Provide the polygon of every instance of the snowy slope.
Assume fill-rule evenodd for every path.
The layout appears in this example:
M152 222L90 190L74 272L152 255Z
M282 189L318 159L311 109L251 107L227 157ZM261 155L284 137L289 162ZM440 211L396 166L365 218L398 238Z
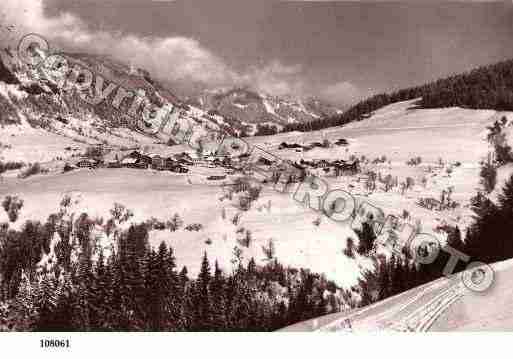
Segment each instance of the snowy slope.
M495 273L495 281L489 289L483 292L477 292L467 289L461 280L461 274L448 278L442 278L372 305L343 314L335 314L296 324L283 329L286 331L347 331L351 332L368 331L509 331L513 328L513 259L491 265Z
M355 259L349 258L343 253L349 236L357 242L355 234L347 226L335 223L309 208L302 206L292 198L292 192L281 194L267 186L253 208L243 214L239 226L234 226L231 222L236 210L226 203L219 200L222 194L221 183L205 180L208 175L220 173L223 169L194 167L188 175L125 169L102 169L95 171L83 170L66 174L53 174L33 177L23 180L8 176L0 189L0 197L13 193L21 196L26 204L22 212L22 219L34 218L45 219L49 212L55 210L63 194L70 191L81 193L83 208L92 214L104 216L116 201L122 203L136 212L135 220L144 220L153 216L161 220L167 220L175 213L179 213L187 223L200 222L206 227L201 232L152 232L152 243L157 244L163 239L174 247L180 265L186 265L194 272L199 264L199 259L205 249L228 268L236 240L236 230L242 227L252 232L255 244L243 250L246 260L253 256L261 263L265 260L261 247L272 237L275 241L278 259L284 263L321 272L347 289L358 283L362 270L372 265L370 260L357 255ZM280 157L293 160L306 159L346 159L352 154L371 157L385 154L392 163L376 165L374 169L384 174L391 173L403 180L407 175L417 179L426 173L427 166L434 166L440 156L447 162L459 160L463 163L448 176L443 169L434 169L425 189L418 184L404 196L395 190L388 192L382 190L366 195L357 177L323 177L332 188L341 188L383 209L386 214L401 215L403 210L409 211L412 217L420 219L425 231L430 232L443 221L458 225L463 229L470 220L468 201L478 186L478 162L488 152L487 144L481 135L496 113L492 111L481 111L458 109L412 110L410 102L390 105L378 111L369 119L344 127L305 134L291 133L246 139L252 144L259 146ZM454 186L454 197L462 206L453 211L430 211L415 205L419 196L439 196L440 190L450 185ZM306 153L277 149L280 142L308 143L326 138L333 142L340 137L348 139L349 147L318 148ZM167 155L188 149L183 146L151 148L151 151ZM407 166L404 162L412 156L423 156L423 165L416 167ZM222 207L227 209L227 221L221 218ZM312 223L319 217L322 221L318 227ZM7 141L14 141L19 137L8 137ZM209 238L213 241L211 245L204 242ZM271 200L271 210L265 207ZM228 176L228 183L235 177Z

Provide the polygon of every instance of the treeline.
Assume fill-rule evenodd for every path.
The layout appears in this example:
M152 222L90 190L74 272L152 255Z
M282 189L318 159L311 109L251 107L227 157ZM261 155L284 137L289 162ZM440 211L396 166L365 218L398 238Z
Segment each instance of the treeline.
M499 197L496 204L484 195L480 193L473 198L471 202L472 208L475 213L475 221L468 229L465 243L466 253L476 259L488 263L509 259L513 257L513 175L505 184Z
M444 274L444 270L450 258L449 251L441 249L435 261L430 264L423 264L416 262L413 258L409 248L403 248L402 253L394 253L388 258L381 255L376 256L374 269L364 272L362 277L359 281L359 291L361 295L361 300L360 305L363 306L382 300L442 277ZM365 222L362 231L355 231L360 238L359 245L356 250L361 255L369 255L370 250L374 245L376 238L370 226ZM457 226L445 226L439 229L447 234L447 240L444 245L461 251L465 253L466 249L460 230ZM465 269L465 263L459 262L455 268L454 273L460 272ZM424 255L428 255L427 251Z
M67 216L65 209L50 216L46 222L28 221L18 230L10 229L8 223L0 226L0 330L29 331L270 331L301 321L340 310L341 301L338 286L321 276L304 269L286 268L275 259L269 259L266 265L258 266L252 258L244 265L241 250L235 247L232 260L233 270L228 273L223 272L215 261L213 267L205 253L201 261L201 269L197 277L190 277L186 267L178 270L172 248L163 243L156 249L149 247L148 224L134 224L124 231L119 228L121 214L106 227L113 244L112 251L98 245L98 224L85 213L75 218Z
M392 93L377 94L358 103L341 114L325 119L321 119L305 123L285 125L284 132L293 131L312 131L346 124L352 122L362 120L381 107L397 102L421 98L417 105L424 108L435 108L456 106L473 109L491 109L503 111L513 110L513 59L496 64L480 67L469 72L452 76L423 85L400 90Z

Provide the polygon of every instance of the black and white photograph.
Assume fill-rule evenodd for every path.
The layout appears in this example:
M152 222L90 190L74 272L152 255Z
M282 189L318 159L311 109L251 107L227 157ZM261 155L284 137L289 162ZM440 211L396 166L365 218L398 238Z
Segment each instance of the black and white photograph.
M258 340L300 332L327 337L338 332L337 342L347 345L356 337L375 333L403 335L426 344L427 333L513 332L513 1L304 1L0 0L0 346L16 337L40 351L64 351L93 345L93 337L73 336L76 332L115 338L125 332L125 345L141 336L169 344L188 331L203 339L201 332L274 332Z

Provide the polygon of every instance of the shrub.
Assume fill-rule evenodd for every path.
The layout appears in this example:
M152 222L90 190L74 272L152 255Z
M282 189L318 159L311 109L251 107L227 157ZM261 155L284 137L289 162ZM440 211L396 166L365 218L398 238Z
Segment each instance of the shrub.
M407 177L406 180L406 188L411 189L415 184L415 182L413 178L409 177Z
M369 253L369 251L373 248L374 242L376 238L374 231L371 224L365 221L362 225L362 231L356 230L355 231L359 238L359 243L357 251L360 255L364 255Z
M165 230L166 228L166 223L158 220L157 218L153 217L150 218L150 219L145 222L145 224L147 228L147 230Z
M272 260L275 256L275 250L274 241L271 237L271 239L269 239L267 244L266 246L262 246L262 250L267 260Z
M344 254L350 258L354 258L354 242L352 238L347 238L347 243L346 247L343 252Z
M92 146L87 148L85 153L84 155L85 157L94 159L101 158L103 155L103 151L101 147L97 146Z
M4 209L7 213L8 217L11 222L15 222L18 218L19 214L19 212L23 206L24 202L16 196L6 196L2 203L3 210Z
M183 226L183 221L180 216L176 213L175 213L170 221L167 222L167 227L168 227L170 231L175 231L179 229Z
M422 185L425 189L427 184L427 179L424 175L421 180Z
M409 159L406 163L407 165L411 166L415 166L419 165L422 161L422 158L419 156Z
M203 229L203 225L199 223L192 223L194 224L190 224L185 227L185 230L190 231L199 231Z
M69 172L75 169L76 168L72 166L68 163L65 163L64 167L63 168L63 173Z
M495 167L491 162L489 159L488 161L484 162L482 162L481 167L480 174L481 178L480 182L483 186L484 190L488 193L491 193L494 189L496 185L497 179L497 171Z
M26 170L21 172L18 176L19 178L24 179L36 174L43 173L48 173L48 170L41 167L42 166L38 163L37 163L30 165Z
M238 201L237 208L243 211L248 211L251 207L251 197L242 195L238 197Z
M237 239L238 243L242 246L249 248L253 239L252 237L252 233L250 230L246 230L243 236Z
M21 162L5 162L5 163L0 161L0 174L7 171L12 170L19 169L23 167L25 165Z
M248 189L249 199L252 201L254 201L258 199L261 193L262 189L262 187L251 187Z
M240 221L241 215L242 214L239 213L235 214L235 215L232 220L232 223L237 226L238 225Z
M120 223L127 222L132 216L133 218L133 212L125 207L125 206L119 203L114 203L114 208L110 210L110 213L113 219L117 220Z

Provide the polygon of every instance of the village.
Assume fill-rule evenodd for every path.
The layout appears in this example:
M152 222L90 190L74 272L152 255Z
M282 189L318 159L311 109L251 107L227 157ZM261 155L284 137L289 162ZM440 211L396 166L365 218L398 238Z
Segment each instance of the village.
M65 172L78 168L117 168L148 169L186 174L194 167L199 167L225 170L224 175L211 175L206 178L210 180L225 180L227 175L233 175L237 173L250 176L256 166L267 166L267 170L271 172L271 181L277 182L284 172L287 177L285 182L294 183L302 181L309 175L313 175L318 170L322 170L324 175L332 174L337 177L344 175L354 175L360 172L359 160L355 158L348 160L339 159L331 161L325 159L307 160L302 158L298 161L285 161L272 155L272 159L264 157L257 157L253 164L248 163L250 155L246 153L236 156L231 156L226 153L221 154L216 152L197 153L197 151L176 153L171 155L164 155L136 149L125 151L120 151L99 145L88 148L84 154L72 165L66 164ZM305 151L317 147L325 148L326 144L314 143L305 146L283 143L277 149L283 149L300 148ZM341 139L334 144L338 146L347 146L347 140ZM283 176L280 181L284 180Z

